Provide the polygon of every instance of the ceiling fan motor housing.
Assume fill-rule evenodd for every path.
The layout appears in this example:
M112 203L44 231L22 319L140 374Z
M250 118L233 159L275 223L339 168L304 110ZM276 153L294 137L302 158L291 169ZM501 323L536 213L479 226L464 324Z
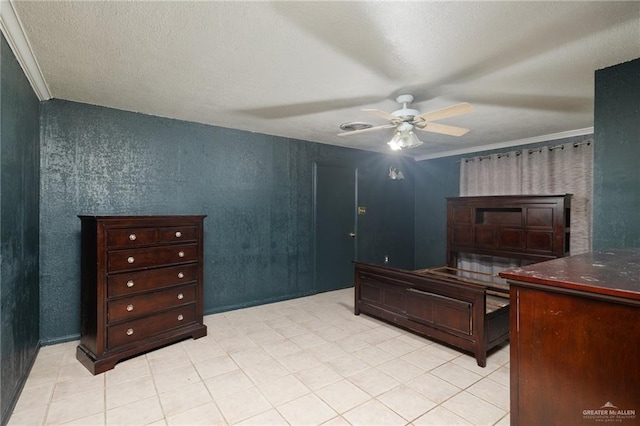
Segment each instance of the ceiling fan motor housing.
M410 121L416 116L420 114L420 111L414 109L408 108L408 104L412 103L415 98L411 95L401 95L396 98L396 101L401 104L402 104L402 108L393 112L392 115L396 116L405 121Z
M397 127L397 131L401 132L406 131L404 132L413 130L413 126L414 127L412 123L406 121L402 121Z

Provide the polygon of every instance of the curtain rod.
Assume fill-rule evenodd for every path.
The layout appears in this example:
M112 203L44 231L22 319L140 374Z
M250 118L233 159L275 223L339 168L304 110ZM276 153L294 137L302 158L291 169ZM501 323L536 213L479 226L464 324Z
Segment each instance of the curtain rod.
M469 158L464 159L465 162L472 162L476 160L481 161L487 159L491 159L494 155L498 157L496 158L508 157L511 155L520 156L522 153L519 151L512 151L510 152L506 152L488 155Z
M508 157L512 154L516 156L522 155L523 152L519 151L512 151L510 152L506 152L494 154L463 159L465 163L472 162L476 160L480 161L493 158L493 156L497 156L498 159L504 157ZM542 147L528 150L528 153L531 154L535 152L542 152L542 150L546 148L550 151L557 149L564 149L565 144L559 144L554 146ZM584 141L571 143L574 148L584 145L590 145L592 142L592 140L588 140Z
M576 148L583 145L590 145L592 141L591 140L588 140L580 142L575 142L571 145L575 148ZM557 144L559 145L549 146L547 150L552 151L556 149L564 149L564 148L566 144ZM547 147L540 147L542 148L536 149L531 149L529 150L529 154L531 154L535 152L540 152Z

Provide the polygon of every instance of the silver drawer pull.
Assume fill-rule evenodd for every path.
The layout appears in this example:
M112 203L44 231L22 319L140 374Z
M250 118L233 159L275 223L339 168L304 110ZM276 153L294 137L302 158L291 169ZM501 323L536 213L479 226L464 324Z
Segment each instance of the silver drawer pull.
M132 328L128 328L130 329L127 329L126 334L129 336L133 335L134 332Z
M177 316L177 320L179 321L182 321L184 318L182 314L180 314Z
M137 238L135 233L133 233L129 235L129 240L133 241L137 240L135 239Z
M175 233L175 237L178 238L182 237L182 233L180 231L176 231Z
M130 288L134 286L134 281L132 280L128 280L126 284L128 288Z
M180 292L177 296L177 299L182 300L184 297L185 296L181 293Z
M127 262L130 264L133 264L135 260L134 257L131 256L127 258Z
M179 251L178 254L179 257L181 258L185 256L185 255L184 251Z
M127 305L126 310L129 312L133 311L134 308L132 304L128 304L130 305Z
M180 271L177 275L177 277L181 279L184 278L184 274L181 272Z

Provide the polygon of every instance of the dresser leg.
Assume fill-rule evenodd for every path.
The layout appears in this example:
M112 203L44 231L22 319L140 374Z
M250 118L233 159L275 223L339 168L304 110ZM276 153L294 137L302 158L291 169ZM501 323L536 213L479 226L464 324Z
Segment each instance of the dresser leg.
M114 368L116 363L121 359L117 358L111 358L97 359L91 352L86 349L81 345L78 345L76 352L76 359L86 368L94 375L100 374L106 371L110 370Z

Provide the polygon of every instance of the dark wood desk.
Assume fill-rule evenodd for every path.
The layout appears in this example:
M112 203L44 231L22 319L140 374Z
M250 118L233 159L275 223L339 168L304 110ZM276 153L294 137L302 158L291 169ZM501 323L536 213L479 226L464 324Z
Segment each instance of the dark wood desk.
M612 422L631 425L640 423L640 249L615 249L556 259L504 272L499 274L510 281L511 391L511 425L570 425Z

